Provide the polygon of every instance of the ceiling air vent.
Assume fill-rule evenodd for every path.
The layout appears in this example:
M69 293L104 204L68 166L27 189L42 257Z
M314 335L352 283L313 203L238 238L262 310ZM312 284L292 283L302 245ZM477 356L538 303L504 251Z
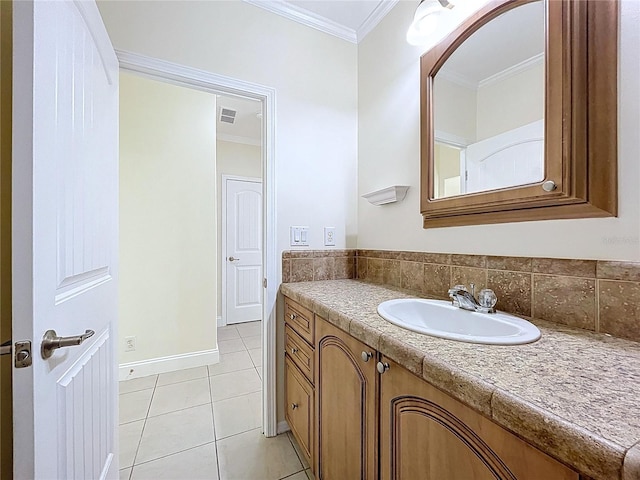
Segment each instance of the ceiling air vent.
M225 123L234 124L237 112L238 111L227 108L221 107L219 121Z

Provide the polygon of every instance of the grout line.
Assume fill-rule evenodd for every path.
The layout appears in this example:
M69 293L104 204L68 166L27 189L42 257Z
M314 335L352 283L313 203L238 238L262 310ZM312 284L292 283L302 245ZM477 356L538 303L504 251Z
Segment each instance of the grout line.
M189 407L180 408L151 416L147 416L145 420L150 418L153 419L160 417L164 415L172 414L178 412L188 410L194 408L201 407L208 404L209 403L211 403L211 399L209 402L202 403L195 405L187 406ZM209 385L209 389L210 391L210 387Z
M247 392L229 397L221 399L215 400L212 399L212 403L217 403L219 402L228 400L241 397L252 394L257 393L262 391L262 387L260 390L250 391L252 392Z
M157 385L156 389L157 388L162 388L182 383L190 382L204 379L208 378L208 370L207 365L204 365L207 371L207 375L203 377L199 377L195 378L185 379L161 385ZM170 373L174 373L175 371L173 372L167 372ZM194 368L198 368L200 367L196 367Z
M217 479L221 479L219 455L217 440L216 433L215 420L215 416L213 408L213 397L212 392L211 383L212 382L208 381L209 386L209 390L211 402L211 409L213 433L214 445L216 456L216 461Z
M601 333L600 328L600 285L601 279L596 279L595 290L595 319L594 317L595 322L594 329L596 333Z
M169 453L156 458L135 464L134 466L138 466L143 465L162 459L178 454L182 453L211 444L216 442L214 441L207 442L202 444L192 446L188 448L181 450ZM132 468L133 471L133 467Z
M137 457L145 430L149 412L152 404L155 393L155 390L159 379L159 375L157 375L156 380L154 384L153 391L147 410L147 414L145 416L143 426L133 459L129 478L131 478L136 462Z
M293 442L294 442L293 436L290 431L286 431L288 432L284 432L284 433L287 437L293 449L295 454L299 461L303 471L307 470L306 469L304 465L306 464L300 456L297 449ZM297 472L293 474L296 474L300 472Z

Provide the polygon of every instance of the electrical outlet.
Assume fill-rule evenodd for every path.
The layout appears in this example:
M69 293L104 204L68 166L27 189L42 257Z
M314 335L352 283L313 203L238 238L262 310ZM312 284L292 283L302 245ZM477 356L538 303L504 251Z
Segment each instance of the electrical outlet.
M136 347L136 337L134 336L128 336L130 337L125 337L125 352L135 351Z
M324 245L327 246L335 246L335 227L324 227Z

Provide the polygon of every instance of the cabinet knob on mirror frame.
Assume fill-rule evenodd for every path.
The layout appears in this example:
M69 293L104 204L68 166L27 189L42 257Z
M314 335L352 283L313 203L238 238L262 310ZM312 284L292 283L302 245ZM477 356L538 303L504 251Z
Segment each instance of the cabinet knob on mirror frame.
M388 363L378 362L377 365L377 369L380 374L384 374L390 367Z
M542 185L542 187L544 191L549 192L553 191L556 189L556 185L554 181L548 180L549 181L545 181Z
M361 357L364 362L368 362L372 357L373 355L371 352L363 351L362 350Z
M296 403L292 403L291 406L292 410L294 410L298 408L298 404Z

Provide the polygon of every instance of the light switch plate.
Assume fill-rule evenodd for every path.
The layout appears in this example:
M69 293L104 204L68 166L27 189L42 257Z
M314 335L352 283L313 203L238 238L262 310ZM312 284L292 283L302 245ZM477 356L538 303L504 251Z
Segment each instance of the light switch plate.
M309 246L309 226L290 226L290 246Z
M335 227L324 227L324 245L327 246L335 246Z

